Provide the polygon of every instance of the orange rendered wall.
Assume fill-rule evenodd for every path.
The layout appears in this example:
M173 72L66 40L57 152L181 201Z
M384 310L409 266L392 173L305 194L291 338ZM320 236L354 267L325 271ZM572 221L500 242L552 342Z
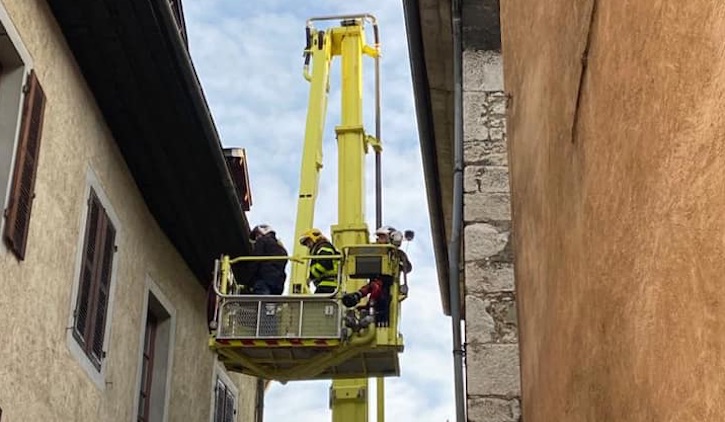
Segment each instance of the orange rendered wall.
M725 3L714 1L653 0L649 1L506 0L501 2L505 88L510 97L507 122L521 350L523 420L528 421L725 421Z

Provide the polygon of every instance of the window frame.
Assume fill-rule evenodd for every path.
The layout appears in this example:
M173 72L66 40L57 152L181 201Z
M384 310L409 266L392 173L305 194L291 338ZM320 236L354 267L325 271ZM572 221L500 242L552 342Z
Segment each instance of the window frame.
M83 194L79 199L82 203L79 208L75 269L73 277L73 285L70 296L66 335L66 344L71 354L94 383L99 390L105 390L107 386L105 381L108 359L112 355L111 344L111 331L114 309L116 286L116 280L123 241L123 227L96 175L91 168L88 168L84 185ZM93 190L115 229L115 243L117 250L112 259L106 312L102 350L105 354L100 363L100 367L96 366L87 355L81 344L77 340L75 334L75 311L77 306L83 260L87 220L89 213L89 199L91 190Z
M226 390L230 392L233 399L233 412L231 421L236 421L239 412L238 408L239 404L239 390L235 383L231 379L218 361L215 361L211 386L211 401L209 422L216 422L220 421L216 417L217 413L216 409L217 387L218 383L222 383L226 389ZM223 418L220 422L225 422Z
M176 310L172 305L170 301L162 292L159 287L148 274L146 277L144 298L142 312L144 312L139 325L139 341L138 362L136 376L135 389L131 421L137 422L139 402L139 393L141 388L142 376L142 363L144 348L144 344L146 321L147 316L150 310L150 302L152 295L154 299L169 316L159 323L164 324L167 320L169 321L168 332L168 353L166 363L166 373L162 422L167 422L169 415L169 408L171 389L171 384L174 360L176 324Z
M141 364L141 371L139 387L139 405L137 406L140 410L141 404L141 397L144 397L143 415L139 415L137 410L137 420L140 422L150 422L150 405L152 393L154 363L156 363L156 336L159 326L159 320L151 311L147 306L146 316L146 320L141 351L142 349Z
M95 192L91 187L87 202L87 215L82 254L81 273L74 311L74 323L72 329L73 336L79 344L90 361L99 371L105 356L105 323L108 318L108 305L111 279L110 274L113 270L116 253L116 229L109 217L106 210ZM85 295L86 311L83 317L83 327L79 328L80 312L80 302ZM92 247L94 251L92 263L86 259L86 251ZM89 274L87 294L83 294L86 270ZM102 302L98 299L103 293L106 302L102 304L103 310L99 312L99 306ZM92 216L95 209L95 227L91 227ZM97 336L103 336L99 345ZM98 324L104 325L100 331ZM89 246L89 239L94 243Z
M15 128L13 132L10 149L11 153L8 168L7 180L4 186L0 186L0 209L2 209L3 215L0 219L0 234L4 234L6 219L4 215L6 208L9 204L13 181L13 175L16 163L17 150L20 139L21 124L23 107L25 100L25 93L20 92L19 99L16 109ZM34 68L34 62L23 42L4 4L0 1L0 23L4 29L9 41L17 54L23 65L18 69L22 71L22 76L18 88L21 92L28 82L28 76ZM7 245L3 239L0 243L0 253L12 253L12 249ZM0 176L0 181L4 178Z
M13 159L13 168L6 206L4 210L5 224L2 235L8 247L20 261L24 261L30 229L30 225L33 205L35 197L35 191L41 147L46 99L45 93L35 72L31 70L28 75L23 75L26 81L22 88L21 101L22 105L20 134L17 138Z

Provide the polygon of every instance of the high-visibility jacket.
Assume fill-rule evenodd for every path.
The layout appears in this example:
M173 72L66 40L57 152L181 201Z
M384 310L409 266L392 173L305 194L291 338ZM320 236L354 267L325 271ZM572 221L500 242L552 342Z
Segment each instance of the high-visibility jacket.
M337 288L338 259L328 258L314 258L310 260L309 278L318 289L322 287L333 290ZM314 244L310 251L310 255L316 256L335 255L340 254L328 240L321 240Z

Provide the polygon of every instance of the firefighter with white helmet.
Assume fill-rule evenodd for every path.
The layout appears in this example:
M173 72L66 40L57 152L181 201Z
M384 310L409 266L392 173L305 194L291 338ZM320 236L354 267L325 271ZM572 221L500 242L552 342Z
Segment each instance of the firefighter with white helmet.
M375 231L376 238L375 243L380 244L392 244L398 249L402 244L404 237L403 233L390 226L382 226ZM400 256L401 260L401 271L407 274L412 270L412 265L408 259L404 251L397 249L397 252ZM408 232L406 232L407 237Z
M252 274L251 278L252 292L259 295L281 295L283 291L286 277L285 269L287 264L287 260L271 260L267 261L254 261L251 265L250 273ZM288 256L287 251L280 241L276 238L276 234L273 228L267 224L261 224L254 227L250 233L250 239L254 244L252 254L256 256Z
M394 227L388 226L382 226L375 231L376 239L376 243L381 244L385 244L390 243L397 247L401 246L403 238L403 234L399 231L397 231Z
M318 256L322 258L315 258L310 260L309 275L308 282L312 282L315 286L315 294L329 294L333 293L337 290L338 282L338 260L333 258L324 258L324 256L339 254L328 238L327 239L319 229L313 228L304 232L299 239L299 243L309 249L309 255Z
M381 276L371 279L368 284L362 287L356 292L343 295L342 300L343 304L348 307L354 307L365 296L370 295L368 303L375 311L376 324L380 326L387 326L389 319L390 288L393 282L393 277L381 275ZM402 243L404 236L401 232L390 226L382 226L375 231L375 243L380 244L391 244L395 246L400 258L401 271L407 274L412 270L412 266L405 253L398 248Z

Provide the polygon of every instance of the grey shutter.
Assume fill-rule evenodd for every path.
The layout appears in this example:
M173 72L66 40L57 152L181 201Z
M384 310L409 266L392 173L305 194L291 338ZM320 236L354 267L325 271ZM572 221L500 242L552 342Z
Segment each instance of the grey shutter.
M226 387L221 379L217 378L215 389L214 422L224 422L224 412L225 408L224 404L226 396Z
M225 394L224 422L234 422L234 410L235 398L232 393L231 389L227 388Z

